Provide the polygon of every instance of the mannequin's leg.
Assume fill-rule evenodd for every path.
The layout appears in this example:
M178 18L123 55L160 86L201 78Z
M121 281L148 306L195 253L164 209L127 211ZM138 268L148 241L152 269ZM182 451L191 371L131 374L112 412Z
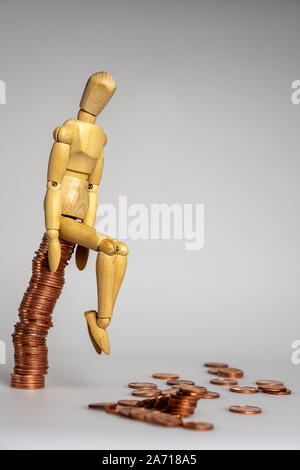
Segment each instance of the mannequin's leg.
M106 354L109 354L109 343L106 331L102 331L110 324L114 305L126 271L128 249L126 245L115 239L111 239L106 235L96 231L95 229L84 224L69 218L61 217L60 236L67 240L93 250L98 251L96 266L98 297L98 313L94 311L89 311L85 313L88 322L89 332L101 349L94 347L99 354L102 348Z
M127 264L127 255L116 255L116 262L115 279L113 295L113 306L114 306L118 294L123 280L126 272Z
M116 270L116 261L117 255L109 255L105 253L100 251L98 254L96 264L97 285L98 293L98 319L97 323L99 327L106 328L110 324L110 320L112 316L113 308L113 297L115 280Z
M98 296L98 325L103 328L106 328L110 323L113 311L113 308L123 280L126 270L128 249L126 245L115 240L111 240L114 245L117 254L109 255L107 253L100 251L97 258L96 270L97 274ZM101 248L104 243L99 246Z

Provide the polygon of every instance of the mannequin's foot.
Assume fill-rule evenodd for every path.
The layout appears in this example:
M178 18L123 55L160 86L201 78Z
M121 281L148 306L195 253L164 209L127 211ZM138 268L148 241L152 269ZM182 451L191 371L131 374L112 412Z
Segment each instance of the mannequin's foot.
M88 329L94 347L98 354L100 354L102 349L105 354L110 355L110 347L108 335L105 328L100 327L97 323L97 313L95 310L85 311L85 316L87 321Z

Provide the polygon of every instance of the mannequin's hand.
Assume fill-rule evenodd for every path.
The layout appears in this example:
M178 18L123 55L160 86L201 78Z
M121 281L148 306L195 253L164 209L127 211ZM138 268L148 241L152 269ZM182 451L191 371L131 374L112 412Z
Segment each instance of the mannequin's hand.
M47 230L48 244L48 261L50 269L50 270L53 274L57 269L59 265L60 261L61 253L61 249L59 239L59 234L58 230Z

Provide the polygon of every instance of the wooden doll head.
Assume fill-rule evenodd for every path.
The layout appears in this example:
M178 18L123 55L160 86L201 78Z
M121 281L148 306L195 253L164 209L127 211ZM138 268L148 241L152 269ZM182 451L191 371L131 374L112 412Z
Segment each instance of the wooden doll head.
M116 83L113 77L109 73L105 72L97 72L92 75L88 80L84 91L82 97L80 104L80 108L84 111L95 116L99 114L108 102L114 93L116 89Z

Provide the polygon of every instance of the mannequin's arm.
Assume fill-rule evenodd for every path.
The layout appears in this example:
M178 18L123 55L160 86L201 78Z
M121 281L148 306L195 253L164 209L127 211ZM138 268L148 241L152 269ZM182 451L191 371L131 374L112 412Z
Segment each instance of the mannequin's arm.
M52 148L49 160L47 180L47 190L44 202L45 222L48 240L48 259L50 270L55 273L60 261L60 255L59 230L61 210L61 184L66 168L70 152L70 146L71 145L59 142L55 142Z

